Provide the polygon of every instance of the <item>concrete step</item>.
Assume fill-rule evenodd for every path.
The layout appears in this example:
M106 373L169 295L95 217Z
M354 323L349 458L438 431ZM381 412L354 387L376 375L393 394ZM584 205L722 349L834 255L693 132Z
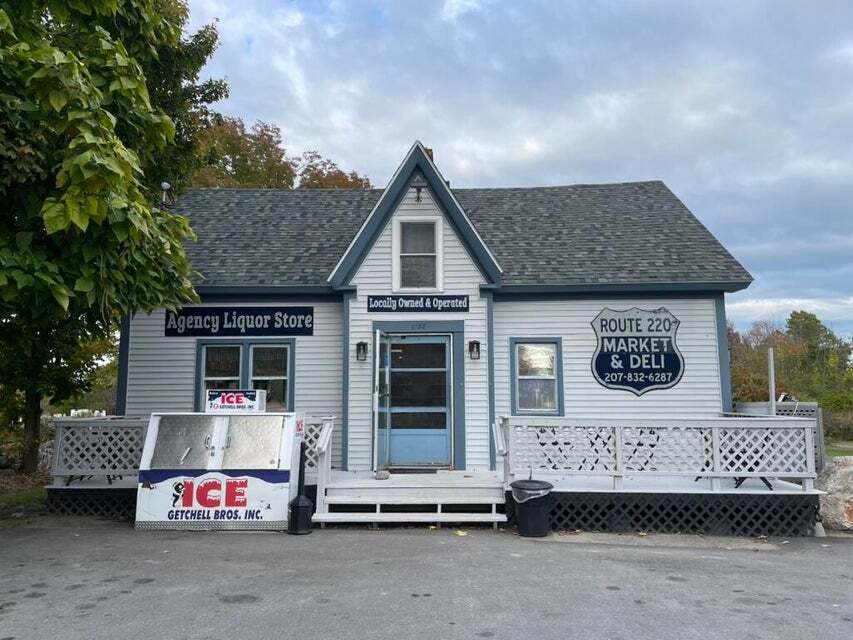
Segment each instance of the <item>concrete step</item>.
M314 513L313 522L322 523L502 523L507 521L506 514L492 513L373 513L338 512L334 513Z

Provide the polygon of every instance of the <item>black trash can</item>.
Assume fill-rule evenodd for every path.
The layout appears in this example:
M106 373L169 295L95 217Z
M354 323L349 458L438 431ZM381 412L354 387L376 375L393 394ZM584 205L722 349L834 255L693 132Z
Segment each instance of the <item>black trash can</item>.
M552 499L551 492L553 485L544 481L532 479L516 480L510 485L516 506L516 516L519 534L523 537L543 537L548 535L550 528L550 512Z

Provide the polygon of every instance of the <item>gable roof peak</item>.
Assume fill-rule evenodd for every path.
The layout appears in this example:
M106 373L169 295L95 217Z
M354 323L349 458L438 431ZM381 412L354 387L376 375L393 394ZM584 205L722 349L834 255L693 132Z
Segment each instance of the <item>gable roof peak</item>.
M474 261L491 284L499 284L503 271L473 225L433 161L431 152L417 139L412 146L374 207L326 280L334 287L338 288L347 285L395 209L407 191L416 175L420 175L436 196L437 204L448 218Z

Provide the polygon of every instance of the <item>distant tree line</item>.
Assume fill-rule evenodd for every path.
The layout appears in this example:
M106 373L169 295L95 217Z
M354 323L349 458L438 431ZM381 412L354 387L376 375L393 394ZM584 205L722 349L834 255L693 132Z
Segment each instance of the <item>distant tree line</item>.
M774 349L776 380L776 395L787 393L802 401L817 401L824 407L825 427L828 435L853 439L853 339L837 335L822 323L816 315L805 311L796 311L791 313L783 328L766 321L755 322L748 331L741 333L730 324L728 328L733 394L734 401L767 401L769 393L767 351L770 346Z

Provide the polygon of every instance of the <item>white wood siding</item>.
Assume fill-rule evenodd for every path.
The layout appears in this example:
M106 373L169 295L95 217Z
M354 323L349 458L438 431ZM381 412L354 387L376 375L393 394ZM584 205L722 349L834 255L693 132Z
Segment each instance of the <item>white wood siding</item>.
M465 425L466 441L465 452L467 469L489 469L489 462L487 306L485 298L480 297L479 286L486 281L459 238L426 189L422 190L422 202L416 202L414 189L410 189L353 277L352 284L357 287L357 294L350 304L349 403L348 427L349 431L349 468L359 470L370 469L372 465L373 431L372 396L373 372L373 347L372 322L377 321L446 321L463 320L465 347ZM367 313L366 308L367 295L386 295L392 293L392 235L393 217L403 214L428 215L443 219L443 295L470 295L470 309L468 313ZM360 340L372 345L367 362L356 362L355 349ZM481 360L473 361L466 356L468 340L478 340L481 344Z
M160 310L150 315L136 315L130 325L126 415L146 415L152 412L172 412L193 411L196 374L196 338L164 337L164 311ZM314 336L295 336L294 408L309 415L336 415L336 437L333 443L333 465L339 466L341 449L340 436L342 393L342 304L337 302L296 302L291 304L262 303L266 306L312 306L314 310ZM209 306L226 306L221 303Z
M494 307L495 372L495 390L496 416L511 414L511 382L509 342L511 337L562 337L565 410L566 417L633 418L647 416L670 417L718 415L722 407L715 306L714 299L627 299L576 301L496 301ZM645 309L668 308L681 322L677 335L677 344L685 360L684 376L672 389L651 391L639 397L629 392L604 388L594 378L591 371L591 360L596 347L596 338L590 323L603 308L626 309L634 306Z

